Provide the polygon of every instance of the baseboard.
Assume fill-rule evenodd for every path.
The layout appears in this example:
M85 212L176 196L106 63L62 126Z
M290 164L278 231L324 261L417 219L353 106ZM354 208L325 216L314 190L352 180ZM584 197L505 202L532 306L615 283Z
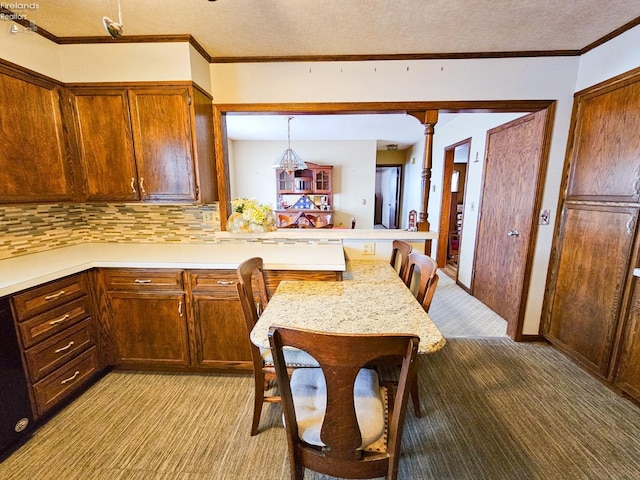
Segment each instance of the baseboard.
M533 335L528 335L522 334L519 340L521 342L543 342L548 343L548 342L543 336L539 334Z

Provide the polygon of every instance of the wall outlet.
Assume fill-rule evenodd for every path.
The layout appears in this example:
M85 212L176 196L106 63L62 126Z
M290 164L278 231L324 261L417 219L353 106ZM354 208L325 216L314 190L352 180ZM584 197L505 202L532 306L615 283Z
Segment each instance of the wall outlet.
M375 243L363 243L362 252L363 255L375 255Z
M202 216L202 223L205 225L209 226L213 224L214 220L214 212L212 211L203 211Z

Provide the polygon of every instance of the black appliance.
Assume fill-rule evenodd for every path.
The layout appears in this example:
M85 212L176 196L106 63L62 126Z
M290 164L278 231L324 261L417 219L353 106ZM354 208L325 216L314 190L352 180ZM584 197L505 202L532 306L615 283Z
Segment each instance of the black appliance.
M27 380L23 367L19 345L8 299L0 299L0 461L24 440L28 437L33 429L34 421L29 396Z

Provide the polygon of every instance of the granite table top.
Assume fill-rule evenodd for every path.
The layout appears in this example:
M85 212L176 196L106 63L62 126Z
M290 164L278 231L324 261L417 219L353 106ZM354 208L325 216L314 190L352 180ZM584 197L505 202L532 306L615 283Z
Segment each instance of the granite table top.
M398 274L388 261L384 260L374 260L348 259L346 263L346 268L343 274L343 281L388 282L398 282L404 285Z
M445 340L441 333L409 290L402 282L388 281L360 281L355 280L342 282L310 281L282 281L251 332L251 342L260 347L269 348L268 331L271 325L281 325L314 330L342 333L406 333L418 335L420 339L418 352L423 354L436 352L444 346Z

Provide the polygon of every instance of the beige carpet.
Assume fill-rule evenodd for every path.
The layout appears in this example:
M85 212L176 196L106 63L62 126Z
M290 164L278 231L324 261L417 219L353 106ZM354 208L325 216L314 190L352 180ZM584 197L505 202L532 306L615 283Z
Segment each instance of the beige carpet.
M461 337L506 337L507 322L477 299L469 294L455 283L456 282L443 272L439 270L439 281L429 311L429 315L446 338Z
M400 479L477 480L549 479L553 480L640 479L640 410L599 383L550 346L541 344L516 344L507 339L452 339L440 353L421 357L420 387L426 418L417 419L408 411L400 470ZM35 433L32 439L0 465L0 479L24 480L202 480L206 479L253 480L277 480L288 478L286 443L278 405L266 405L259 435L250 438L252 384L250 378L230 375L191 375L115 372L109 374ZM308 471L305 480L324 480L328 478Z

